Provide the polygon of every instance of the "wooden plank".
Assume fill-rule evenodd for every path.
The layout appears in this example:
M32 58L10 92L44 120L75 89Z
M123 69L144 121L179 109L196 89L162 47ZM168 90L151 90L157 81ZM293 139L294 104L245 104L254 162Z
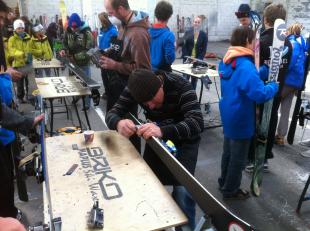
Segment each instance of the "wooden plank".
M67 76L63 76L61 77L55 77L35 78L35 79L37 86L43 98L53 98L62 97L77 96L90 95L91 93L88 87L85 87L79 79L73 76L69 77Z
M178 207L164 187L128 140L114 131L106 131L102 132L95 132L94 143L85 146L83 134L66 136L52 137L46 139L46 155L50 186L52 206L53 210L53 218L61 216L63 230L70 231L88 230L86 226L87 218L87 212L91 209L94 200L99 199L99 207L104 209L104 230L113 231L121 231L126 230L135 231L160 230L186 223L187 219ZM74 164L79 164L78 168L69 176L62 176ZM73 150L73 144L75 144L78 150Z
M210 77L217 77L219 76L218 71L210 69L207 70L207 73L203 74L193 74L191 70L192 64L173 64L175 65L171 65L172 70L180 73L189 75L197 78L201 78L206 76L206 75Z
M36 69L54 68L61 68L63 67L62 63L58 60L54 58L51 59L53 60L42 60L34 59L33 62L33 68Z

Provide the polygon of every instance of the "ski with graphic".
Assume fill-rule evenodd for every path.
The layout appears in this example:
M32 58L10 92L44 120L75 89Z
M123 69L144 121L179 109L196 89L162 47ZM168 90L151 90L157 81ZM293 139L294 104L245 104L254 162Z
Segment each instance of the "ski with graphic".
M67 28L65 28L67 24L67 22L66 24L67 20L67 10L64 0L60 0L59 3L60 10L60 14L62 19L62 22L64 30Z
M287 137L287 142L291 145L293 144L296 130L298 119L299 121L300 126L303 126L300 119L303 117L303 110L301 110L301 108L302 98L301 100L302 91L304 91L309 68L310 58L310 37L308 37L307 42L307 49L306 56L307 54L305 65L304 79L304 83L302 89L298 90L296 101L293 113L292 118L289 129Z
M257 125L257 134L256 141L255 158L254 169L252 177L251 188L252 193L256 196L260 196L260 187L262 183L263 173L263 166L265 158L268 134L273 102L273 98L265 103L263 109L261 122ZM276 19L274 26L274 34L272 47L271 58L268 80L269 82L276 81L279 73L280 64L284 46L284 42L286 37L286 26L285 21L281 19Z
M256 29L255 33L256 33L255 37L255 41L254 54L255 54L254 58L255 62L255 67L256 65L257 70L259 70L260 64L260 36L262 27L262 23L261 25L260 23Z

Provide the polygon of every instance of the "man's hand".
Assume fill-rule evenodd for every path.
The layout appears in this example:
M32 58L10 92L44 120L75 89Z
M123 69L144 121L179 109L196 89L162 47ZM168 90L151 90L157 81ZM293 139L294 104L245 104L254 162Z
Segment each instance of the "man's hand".
M10 218L6 218L0 217L0 231L26 231L26 230L22 224L16 219Z
M141 125L138 130L137 133L138 136L142 136L144 139L148 139L152 136L159 138L163 137L162 136L162 133L160 127L153 123L147 123L142 125Z
M60 56L62 57L66 56L66 54L65 50L60 50L59 53Z
M44 113L42 114L41 114L35 117L33 123L33 127L35 127L44 119L45 115Z
M4 66L1 66L0 69L0 73L8 73L11 77L14 82L15 82L19 80L23 77L21 72L18 71L11 67L7 68L6 72L5 70L4 72Z
M136 133L136 129L135 125L132 120L127 119L123 119L125 120L120 120L117 125L117 129L118 133L119 133L124 136L128 138L132 136L132 135Z
M101 68L108 70L116 70L116 64L117 62L112 59L105 56L101 56L99 63L100 63Z

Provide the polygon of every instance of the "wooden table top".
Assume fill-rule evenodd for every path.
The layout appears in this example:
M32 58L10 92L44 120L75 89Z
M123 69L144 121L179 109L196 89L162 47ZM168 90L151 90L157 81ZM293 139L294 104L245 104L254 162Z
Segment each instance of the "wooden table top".
M44 60L40 60L34 59L33 62L33 68L36 69L54 68L61 68L63 67L62 63L58 60L54 58L52 60L48 61Z
M104 230L111 231L123 231L127 230L134 231L162 230L166 228L175 226L186 223L187 219L166 190L127 138L123 137L114 131L106 131L102 132L95 132L95 137L93 143L85 145L83 134L52 137L46 139L46 154L47 166L46 166L53 211L52 213L54 218L60 216L62 220L62 230L71 231L88 230L87 225L87 212L91 209L94 200L99 200L99 207L104 210ZM77 169L70 175L64 175L73 164L78 164ZM45 210L47 205L45 197Z
M61 97L80 96L88 95L92 94L88 87L85 87L82 83L77 77L73 76L63 76L59 77L51 77L39 78L35 78L35 81L42 97L45 98L56 98Z
M201 78L206 76L206 75L210 77L217 77L219 76L218 71L210 69L207 70L207 73L203 74L196 74L192 73L191 69L192 65L193 64L173 64L175 65L171 65L172 70L180 73L189 75L197 78Z

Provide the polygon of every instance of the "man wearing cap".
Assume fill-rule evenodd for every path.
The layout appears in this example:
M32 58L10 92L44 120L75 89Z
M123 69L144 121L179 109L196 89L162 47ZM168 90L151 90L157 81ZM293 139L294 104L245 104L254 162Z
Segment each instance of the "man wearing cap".
M235 14L238 19L240 23L240 26L248 26L253 29L257 28L260 23L260 17L256 12L251 10L250 6L247 4L241 4L239 7L237 12L235 12Z
M32 30L33 34L30 43L30 50L33 55L34 58L41 60L51 60L53 56L53 55L48 39L49 38L45 35L43 26L40 24L34 26ZM50 68L46 68L44 69L46 76L50 77L51 73ZM43 72L42 68L37 70L38 77L43 77Z
M90 58L87 54L88 50L94 47L94 42L90 27L88 26L86 22L81 21L80 16L76 13L74 13L70 16L67 29L65 33L64 40L64 44L65 50L61 50L60 53L61 56L69 55L74 63L82 69L83 69L86 75L90 78ZM86 105L83 110L88 110L90 106L90 97L88 96L85 103Z
M13 68L17 69L17 70L32 62L32 57L31 53L29 49L30 39L31 39L29 35L25 32L25 26L24 22L20 19L16 19L13 24L14 30L14 35L9 38L8 43L8 48L9 56L8 58ZM17 81L17 97L20 103L25 103L26 101L24 100L25 92L24 87L26 81L26 85L28 81L26 74L22 79ZM25 86L28 87L27 85Z
M117 131L124 136L128 138L135 134L147 139L152 136L157 137L165 141L170 140L175 144L177 151L176 157L191 174L194 174L196 165L200 140L200 134L203 130L203 120L201 111L196 94L189 82L173 74L167 74L163 72L159 72L155 74L151 71L146 69L135 69L129 77L128 84L124 90L116 103L106 116L106 121L109 128ZM183 211L187 216L189 220L189 225L191 229L195 229L195 203L185 188L178 183L172 176L169 170L161 161L150 147L146 144L143 157L163 184L174 185L172 195ZM145 111L146 119L153 121L146 123L137 129L132 121L124 117L137 102Z

